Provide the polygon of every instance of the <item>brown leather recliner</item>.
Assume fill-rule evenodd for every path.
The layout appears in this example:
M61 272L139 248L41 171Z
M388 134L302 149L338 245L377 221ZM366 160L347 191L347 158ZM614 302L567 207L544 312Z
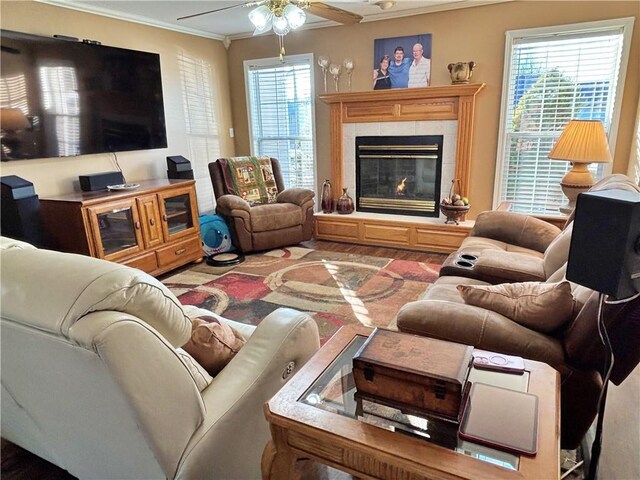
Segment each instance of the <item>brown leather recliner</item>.
M233 245L243 252L261 251L299 243L311 239L313 232L314 191L301 188L285 188L280 165L277 159L271 158L271 164L278 192L275 203L253 205L228 190L223 175L222 166L219 159L208 165L217 204L216 213L225 217L230 228Z

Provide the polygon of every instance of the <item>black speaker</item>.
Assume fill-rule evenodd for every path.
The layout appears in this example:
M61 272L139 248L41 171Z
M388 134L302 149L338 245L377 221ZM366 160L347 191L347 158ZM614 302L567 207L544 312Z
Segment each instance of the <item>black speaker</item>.
M604 191L583 193L578 196L576 207L566 278L571 281L619 299L630 297L640 290L640 193L621 190L606 190Z
M192 170L191 163L189 160L182 156L167 156L167 163L168 173L173 172L180 172Z
M0 177L0 186L1 198L4 199L18 200L24 198L35 196L35 190L32 183L22 178L15 175L9 175Z
M4 236L28 242L40 247L44 246L42 240L42 225L39 208L39 200L32 183L20 177L13 175L0 177L1 208L0 227Z
M114 171L108 172L84 175L80 175L79 179L81 190L86 191L93 191L106 189L109 185L117 185L125 183L123 174L119 171Z

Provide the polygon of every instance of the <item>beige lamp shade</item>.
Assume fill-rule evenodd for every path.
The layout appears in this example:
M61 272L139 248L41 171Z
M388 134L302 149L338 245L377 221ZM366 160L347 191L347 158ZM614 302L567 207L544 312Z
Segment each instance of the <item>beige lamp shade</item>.
M20 108L2 108L0 111L0 128L8 132L12 132L28 128L31 126L28 120Z
M571 120L567 125L547 157L553 160L560 160L569 161L573 163L607 163L612 161L604 126L600 120Z

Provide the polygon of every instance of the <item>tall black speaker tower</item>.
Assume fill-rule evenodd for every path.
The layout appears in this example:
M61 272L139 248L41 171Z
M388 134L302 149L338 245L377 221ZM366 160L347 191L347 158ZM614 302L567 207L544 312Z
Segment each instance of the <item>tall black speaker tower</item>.
M39 199L36 194L32 183L20 177L13 175L0 177L1 211L1 232L3 236L25 241L40 247L44 246L43 242L42 225L39 208Z

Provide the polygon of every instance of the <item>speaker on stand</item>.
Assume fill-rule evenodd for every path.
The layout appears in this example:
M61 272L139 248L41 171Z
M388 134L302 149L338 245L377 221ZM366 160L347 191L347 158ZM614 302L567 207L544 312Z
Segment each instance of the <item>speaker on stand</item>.
M169 179L194 179L194 174L189 160L182 156L167 156L167 175Z
M43 247L43 235L39 200L32 183L20 177L13 175L0 177L1 212L0 225L2 235L11 238L27 242L39 247Z

